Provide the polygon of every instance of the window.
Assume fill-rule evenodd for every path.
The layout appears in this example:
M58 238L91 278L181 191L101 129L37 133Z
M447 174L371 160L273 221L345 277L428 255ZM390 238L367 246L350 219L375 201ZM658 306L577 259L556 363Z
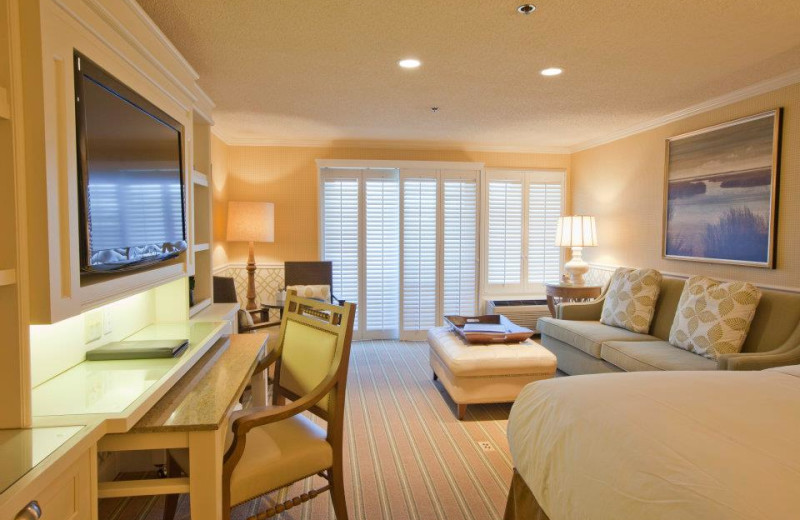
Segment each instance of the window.
M333 290L337 297L357 304L359 300L359 209L359 178L330 176L324 180L322 187L322 233L323 237L322 254L324 260L333 262ZM358 315L354 327L358 328ZM361 311L357 307L357 314Z
M437 195L438 181L436 176L430 177L404 177L403 182L403 302L403 330L420 331L435 327L438 321L437 308L438 285L437 281L438 247L437 216L438 210L438 199Z
M487 215L485 224L486 262L484 281L487 293L524 295L542 292L544 282L559 280L561 266L561 249L554 245L557 220L563 210L563 172L515 171L489 171L486 176L486 195L485 204Z
M478 312L478 218L479 172L450 170L321 168L321 246L323 259L333 261L334 288L338 296L359 304L356 320L356 339L384 338L423 339L427 329L442 324L442 314L473 315Z

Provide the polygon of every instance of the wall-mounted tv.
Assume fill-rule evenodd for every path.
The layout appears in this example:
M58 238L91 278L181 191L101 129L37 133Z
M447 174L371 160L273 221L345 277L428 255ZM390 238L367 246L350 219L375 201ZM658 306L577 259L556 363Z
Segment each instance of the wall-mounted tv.
M81 272L115 272L142 268L177 256L186 250L185 189L183 182L182 145L183 126L76 50L74 54L75 100L77 129L81 262Z

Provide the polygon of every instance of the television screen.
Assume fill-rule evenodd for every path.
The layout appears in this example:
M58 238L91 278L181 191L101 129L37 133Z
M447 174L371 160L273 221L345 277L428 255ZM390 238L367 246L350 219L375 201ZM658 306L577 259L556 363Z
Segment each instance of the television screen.
M81 188L82 267L84 271L112 271L140 267L176 256L186 249L186 235L181 144L182 126L83 56L76 52L76 116L78 128L79 173Z

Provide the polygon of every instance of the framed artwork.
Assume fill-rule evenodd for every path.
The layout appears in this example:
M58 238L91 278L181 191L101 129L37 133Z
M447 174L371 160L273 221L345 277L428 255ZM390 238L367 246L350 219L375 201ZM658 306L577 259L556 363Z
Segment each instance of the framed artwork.
M663 254L666 258L773 268L775 260L776 208L778 197L778 181L782 108L766 112L670 138L666 142L664 233Z

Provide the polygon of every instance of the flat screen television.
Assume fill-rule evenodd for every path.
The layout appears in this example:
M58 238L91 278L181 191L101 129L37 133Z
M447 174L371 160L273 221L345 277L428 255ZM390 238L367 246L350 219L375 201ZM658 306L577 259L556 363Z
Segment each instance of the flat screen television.
M74 57L78 162L81 262L81 272L115 272L142 268L176 257L186 250L185 188L183 183L182 136L184 129L182 125L87 58L76 51Z

